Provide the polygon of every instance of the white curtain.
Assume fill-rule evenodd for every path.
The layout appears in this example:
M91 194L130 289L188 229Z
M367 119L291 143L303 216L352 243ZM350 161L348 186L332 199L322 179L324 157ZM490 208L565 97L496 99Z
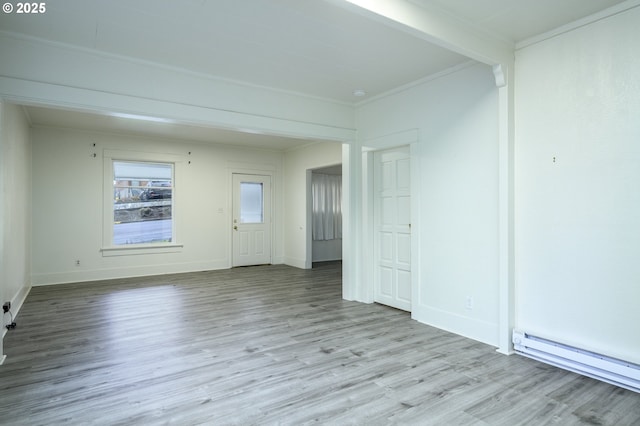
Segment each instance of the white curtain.
M330 240L342 238L342 177L339 175L332 175L312 173L312 196L313 200L312 225L312 232L313 240Z

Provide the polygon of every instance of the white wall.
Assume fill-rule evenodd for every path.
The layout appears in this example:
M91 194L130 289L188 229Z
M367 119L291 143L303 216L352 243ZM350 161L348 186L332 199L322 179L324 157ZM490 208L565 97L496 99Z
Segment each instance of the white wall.
M339 164L342 162L342 144L330 142L322 142L287 151L284 157L284 189L285 199L284 210L285 256L284 263L301 268L310 268L311 233L310 224L308 220L307 212L310 207L307 191L309 183L311 169Z
M318 262L341 260L342 258L342 239L324 240L312 240L312 262Z
M640 128L640 8L636 8L517 51L516 63L516 327L531 333L640 364L640 310L637 305L640 300Z
M30 274L31 264L30 242L31 230L31 147L27 120L21 108L11 104L0 102L0 251L0 304L10 300L12 304L12 311L15 317L31 286ZM4 326L11 318L7 315L2 325L2 336L6 331ZM2 357L2 342L0 338L0 362Z
M498 94L491 69L482 65L469 65L460 69L408 89L365 104L358 108L356 116L357 127L364 146L370 140L412 129L418 129L417 159L412 164L418 167L417 181L412 181L412 197L418 200L419 217L412 217L413 239L418 238L419 264L412 266L412 273L418 276L419 294L413 294L412 312L414 319L497 346L499 313L498 272ZM465 309L467 296L474 299L472 311Z
M66 129L34 128L32 132L33 148L33 285L94 280L121 277L226 268L231 266L231 173L235 171L273 174L272 189L274 207L283 204L282 153L265 150L234 148L228 146L200 144L190 142L86 132ZM176 201L175 213L177 242L184 246L181 252L103 257L101 250L103 246L103 153L108 150L169 154L179 157L182 164L182 180L175 181ZM274 208L273 263L282 263L284 251L281 210Z

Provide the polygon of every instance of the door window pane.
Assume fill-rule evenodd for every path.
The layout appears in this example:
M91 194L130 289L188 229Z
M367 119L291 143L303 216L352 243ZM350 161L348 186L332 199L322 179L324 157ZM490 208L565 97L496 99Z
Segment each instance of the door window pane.
M263 183L247 182L240 182L240 223L263 223Z
M113 161L114 176L113 187L114 192L113 205L113 245L141 244L148 243L171 242L173 238L172 200L173 196L173 165L166 163L156 163Z

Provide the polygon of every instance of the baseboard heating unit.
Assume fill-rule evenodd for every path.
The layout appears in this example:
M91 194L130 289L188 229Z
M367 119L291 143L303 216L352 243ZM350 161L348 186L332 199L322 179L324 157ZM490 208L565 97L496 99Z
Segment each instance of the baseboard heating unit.
M640 365L635 364L573 347L530 335L521 331L514 330L512 339L515 351L519 354L549 364L606 382L640 393Z

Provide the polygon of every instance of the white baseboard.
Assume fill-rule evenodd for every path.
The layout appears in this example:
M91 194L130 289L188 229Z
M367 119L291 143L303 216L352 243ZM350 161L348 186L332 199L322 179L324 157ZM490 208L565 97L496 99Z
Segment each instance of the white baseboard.
M284 257L284 264L298 268L303 269L310 269L312 265L307 265L306 260L307 259L300 259L288 257Z
M17 294L10 298L11 307L10 311L14 322L19 313L32 287L26 282ZM10 322L3 323L3 332L2 337L3 339L8 330L4 326Z
M498 324L496 324L441 310L431 307L421 307L418 313L415 309L412 313L412 318L422 323L454 333L493 346L498 347Z
M12 308L11 310L15 318L17 316L26 299L28 295L31 290L32 286L26 283L22 288L17 295L15 295L12 301Z
M123 267L74 271L55 273L32 274L32 286L40 286L79 282L98 281L123 278L193 272L210 270L229 269L228 259L218 261L179 263L160 265L127 266Z

